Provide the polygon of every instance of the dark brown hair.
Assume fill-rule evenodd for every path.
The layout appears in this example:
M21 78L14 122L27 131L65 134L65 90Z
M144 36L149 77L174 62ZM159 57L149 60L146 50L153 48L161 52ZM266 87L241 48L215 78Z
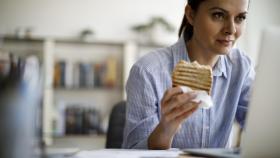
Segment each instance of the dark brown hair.
M183 18L179 31L179 37L184 33L185 40L190 40L193 34L193 27L188 21L185 16L185 14L184 14ZM192 9L193 11L197 11L198 7L200 6L201 2L206 1L204 0L188 0L188 4Z

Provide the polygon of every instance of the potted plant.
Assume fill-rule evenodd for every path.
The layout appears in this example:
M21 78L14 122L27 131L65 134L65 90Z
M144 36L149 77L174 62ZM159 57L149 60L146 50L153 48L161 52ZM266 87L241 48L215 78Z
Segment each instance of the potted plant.
M160 43L163 35L161 34L166 33L171 33L175 31L175 28L168 22L162 17L152 17L148 23L136 25L132 27L132 30L138 34L138 38L139 42L156 43Z
M81 40L85 40L85 41L89 40L93 37L94 33L94 31L92 29L88 28L85 29L80 32L80 38Z

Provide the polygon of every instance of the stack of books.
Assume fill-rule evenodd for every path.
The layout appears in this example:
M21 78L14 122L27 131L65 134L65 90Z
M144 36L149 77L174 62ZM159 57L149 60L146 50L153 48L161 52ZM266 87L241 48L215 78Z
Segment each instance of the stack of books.
M99 111L95 108L91 106L87 106L81 103L77 103L73 104L60 104L58 111L57 116L53 123L54 131L54 136L77 135L99 134L103 134L106 132L105 131L102 127L102 123L100 111Z
M64 112L65 118L65 123L64 121L65 129L65 133L66 135L81 134L103 134L104 132L101 127L101 121L100 112L93 108L85 107L80 106L82 105L72 105L68 107L67 107Z

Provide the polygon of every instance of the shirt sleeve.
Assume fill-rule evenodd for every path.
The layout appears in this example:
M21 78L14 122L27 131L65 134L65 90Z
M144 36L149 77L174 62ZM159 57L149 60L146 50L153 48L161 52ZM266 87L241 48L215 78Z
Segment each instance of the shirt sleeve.
M137 66L133 66L130 72L130 75L128 79L126 87L127 97L126 121L125 124L123 141L122 148L128 148L147 149L148 147L147 141L149 136L159 122L158 113L158 102L156 96L155 82L152 74L144 70Z
M250 69L245 78L244 84L243 84L241 93L240 98L238 104L237 110L236 117L237 122L239 123L242 129L244 128L246 117L248 106L249 101L250 97L252 84L254 80L255 76L255 72L253 66L251 66Z

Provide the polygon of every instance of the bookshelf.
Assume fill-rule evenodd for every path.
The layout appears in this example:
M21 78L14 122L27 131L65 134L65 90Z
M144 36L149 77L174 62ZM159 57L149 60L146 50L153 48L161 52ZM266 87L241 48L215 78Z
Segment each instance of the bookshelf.
M137 59L153 49L163 47L163 45L156 45L140 44L133 41L84 41L73 39L40 38L24 39L20 39L12 37L2 37L0 40L0 48L19 55L36 54L43 66L44 83L43 102L43 129L44 139L47 145L51 145L55 140L78 136L82 136L86 133L85 137L91 137L97 133L103 133L102 138L104 138L104 134L108 125L109 115L114 104L126 98L125 90L125 83L128 77L129 73L131 67ZM71 109L80 108L80 113L72 115L70 117L83 115L92 112L95 110L99 112L99 119L101 130L99 132L88 126L86 130L67 134L65 124L68 115L65 116L65 111L70 109L71 114ZM97 67L101 69L99 71Z

